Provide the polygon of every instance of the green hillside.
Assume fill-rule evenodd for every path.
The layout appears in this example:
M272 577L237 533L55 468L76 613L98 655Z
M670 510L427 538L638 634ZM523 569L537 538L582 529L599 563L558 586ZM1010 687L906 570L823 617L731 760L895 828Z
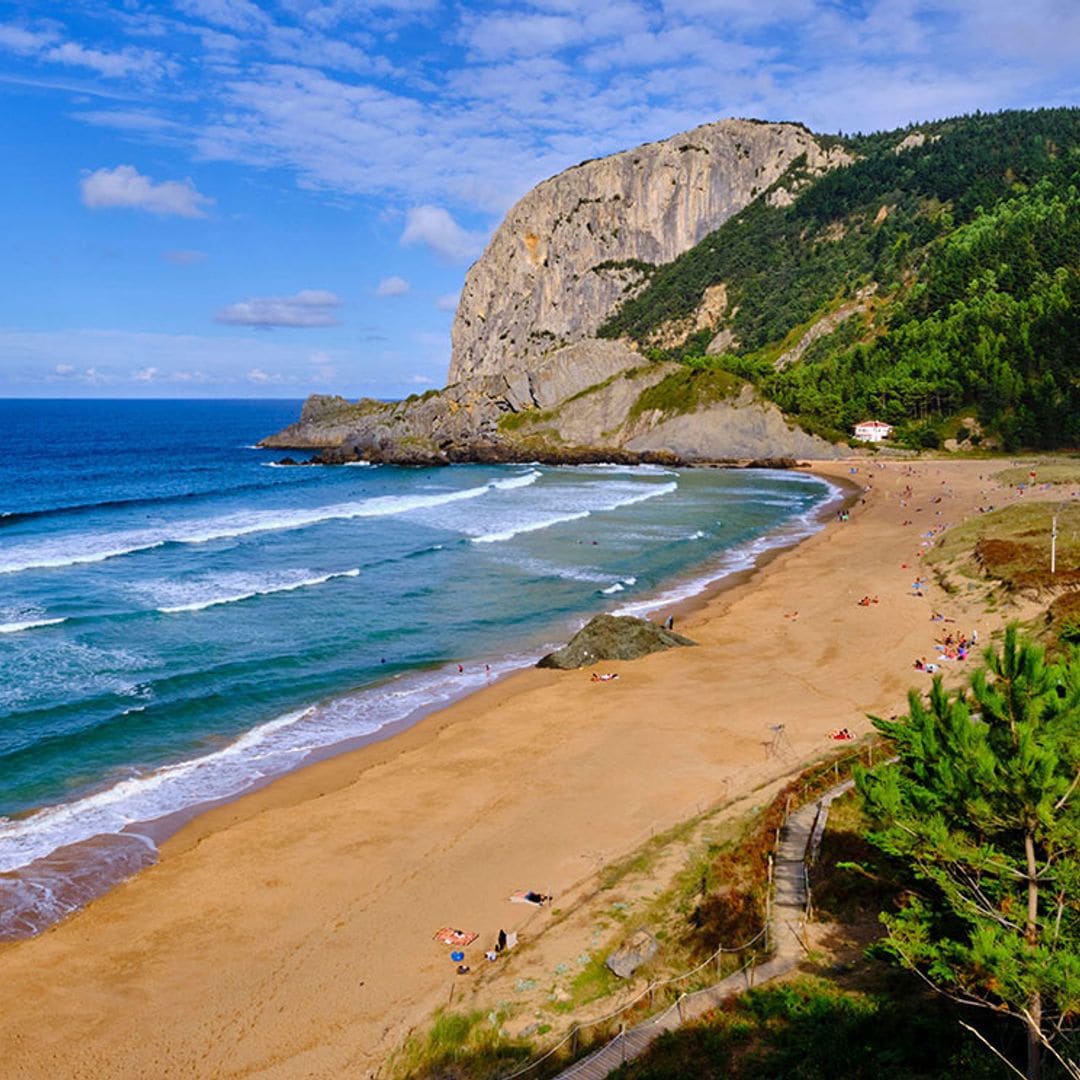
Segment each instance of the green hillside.
M974 416L985 433L1006 448L1080 446L1080 108L967 116L869 136L837 139L857 160L816 179L807 174L805 160L796 161L775 187L798 192L791 206L769 205L768 192L672 263L644 270L642 291L630 296L600 330L601 337L630 336L655 357L728 370L749 379L807 429L845 436L856 421L872 415L898 426L897 436L912 445L933 446L955 430L960 416ZM727 287L728 311L720 324L679 339L671 326L695 313L707 288L721 283ZM705 357L706 346L722 328L732 334L727 353ZM806 339L802 336L827 315L832 317Z

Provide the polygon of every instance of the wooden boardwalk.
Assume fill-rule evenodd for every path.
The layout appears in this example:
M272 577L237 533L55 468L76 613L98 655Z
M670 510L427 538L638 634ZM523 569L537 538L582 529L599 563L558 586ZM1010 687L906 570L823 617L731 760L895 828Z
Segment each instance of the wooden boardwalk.
M816 802L810 803L790 815L781 835L774 864L772 900L769 931L773 949L770 959L764 963L727 977L711 987L684 995L664 1012L620 1033L605 1045L559 1073L556 1080L600 1080L625 1063L639 1056L664 1032L675 1030L686 1021L698 1018L734 996L792 970L805 953L804 932L808 899L807 865L816 855L832 800L850 789L853 783L849 781L832 789Z

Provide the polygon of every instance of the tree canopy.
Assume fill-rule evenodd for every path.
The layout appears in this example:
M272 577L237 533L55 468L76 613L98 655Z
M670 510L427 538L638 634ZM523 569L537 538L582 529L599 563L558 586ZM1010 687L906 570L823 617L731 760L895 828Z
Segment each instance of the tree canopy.
M960 1000L1013 1014L1027 1032L1027 1077L1040 1077L1045 1048L1065 1057L1071 1027L1080 1012L1080 654L1073 652L1060 661L1048 661L1042 648L1020 637L1014 625L1008 629L1001 651L988 650L967 691L947 692L937 677L927 700L912 691L908 716L894 721L874 719L875 726L894 742L896 760L859 774L856 783L874 827L868 839L907 869L908 886L899 909L882 915L887 931L886 948L902 966L922 974L934 987Z
M709 362L747 378L808 428L842 433L869 414L892 423L916 445L945 418L969 409L1007 447L1080 445L1080 109L1051 109L965 117L919 126L924 141L897 152L904 131L844 140L857 161L816 178L809 175L803 158L777 184L799 192L792 206L772 205L762 196L672 263L655 268L640 291L627 299L600 330L601 336L628 336L648 347L664 325L693 314L709 285L726 284L731 350ZM816 321L861 296L858 313L812 345L800 359L777 370L776 357ZM698 332L658 355L674 360L703 355L715 329Z

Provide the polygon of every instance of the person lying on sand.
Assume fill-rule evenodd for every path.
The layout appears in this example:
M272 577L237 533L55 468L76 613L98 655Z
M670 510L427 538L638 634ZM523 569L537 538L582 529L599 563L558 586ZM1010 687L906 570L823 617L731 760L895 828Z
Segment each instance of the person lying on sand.
M594 672L591 677L591 682L605 682L614 680L619 678L618 673L608 673L600 674Z

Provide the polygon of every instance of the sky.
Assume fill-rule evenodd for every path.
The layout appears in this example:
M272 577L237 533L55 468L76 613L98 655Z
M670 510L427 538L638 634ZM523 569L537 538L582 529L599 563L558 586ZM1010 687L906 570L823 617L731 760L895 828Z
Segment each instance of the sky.
M481 3L470 0L0 0L0 207L5 257L0 260L0 397L302 397L311 392L395 398L445 383L453 312L465 273L511 205L537 182L571 165L729 116L800 121L819 132L879 130L970 111L1080 104L1080 0L547 0Z

